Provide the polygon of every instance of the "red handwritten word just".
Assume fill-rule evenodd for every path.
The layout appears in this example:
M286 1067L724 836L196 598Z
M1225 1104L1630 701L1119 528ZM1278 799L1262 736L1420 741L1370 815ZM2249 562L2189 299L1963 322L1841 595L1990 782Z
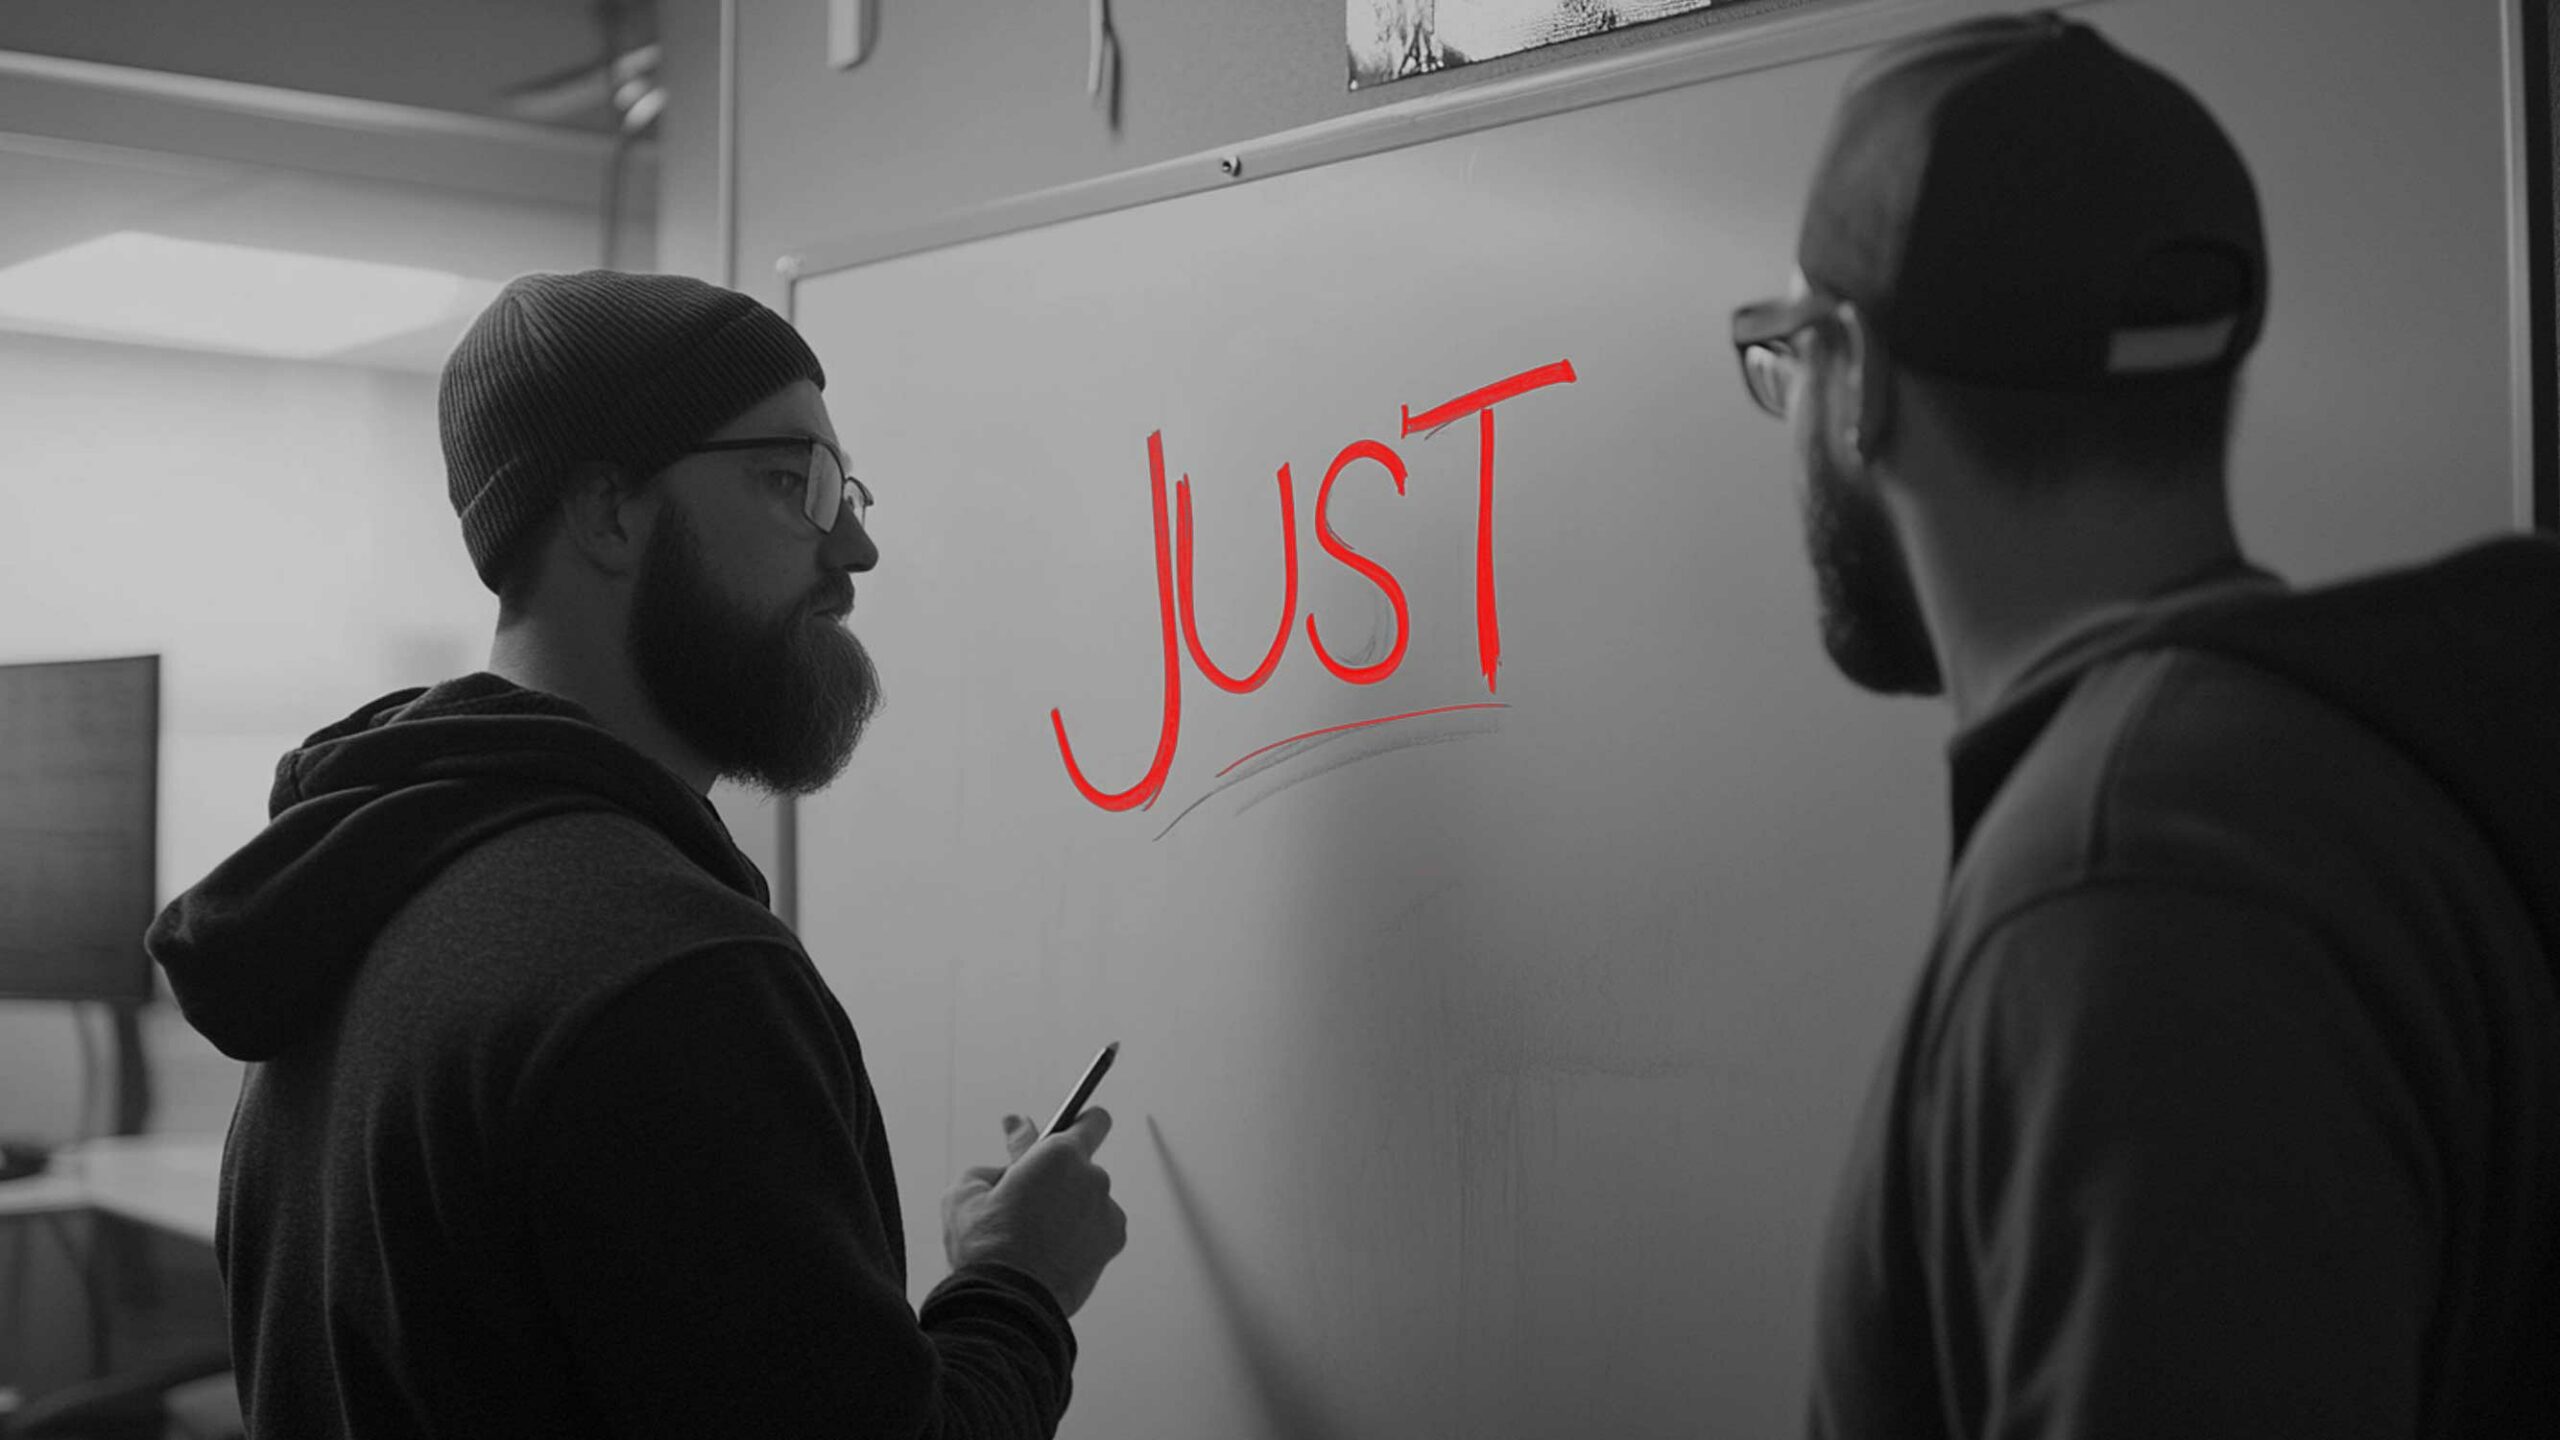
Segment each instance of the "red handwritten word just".
M1210 659L1199 638L1194 597L1192 505L1188 473L1176 484L1174 513L1169 523L1162 431L1148 436L1156 582L1163 663L1161 719L1157 747L1147 773L1126 790L1106 791L1092 783L1075 756L1060 709L1049 715L1067 776L1085 800L1109 812L1150 805L1167 782L1180 736L1182 655L1185 650L1204 677L1229 693L1250 693L1271 679L1288 645L1296 615L1299 577L1293 482L1288 463L1277 471L1285 580L1280 624L1261 663L1239 678ZM1561 360L1498 381L1421 412L1400 406L1401 438L1432 432L1471 414L1478 416L1480 437L1476 521L1476 610L1479 657L1489 694L1495 692L1501 651L1493 539L1496 405L1530 391L1576 380L1570 361ZM1316 542L1332 557L1382 591L1392 611L1395 637L1385 657L1364 665L1346 665L1327 648L1314 613L1305 616L1306 635L1321 665L1346 684L1375 685L1393 675L1405 657L1409 628L1408 600L1396 576L1334 532L1327 511L1335 482L1356 462L1369 462L1385 470L1400 496L1409 478L1404 461L1390 445L1362 438L1345 445L1329 464L1315 499Z

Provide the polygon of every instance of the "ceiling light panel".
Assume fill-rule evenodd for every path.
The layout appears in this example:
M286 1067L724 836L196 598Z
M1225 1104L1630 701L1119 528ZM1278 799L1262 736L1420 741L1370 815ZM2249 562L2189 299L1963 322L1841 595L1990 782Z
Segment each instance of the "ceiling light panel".
M445 272L120 230L0 269L0 325L77 336L299 359L323 358L447 321L457 310L484 302L491 287Z

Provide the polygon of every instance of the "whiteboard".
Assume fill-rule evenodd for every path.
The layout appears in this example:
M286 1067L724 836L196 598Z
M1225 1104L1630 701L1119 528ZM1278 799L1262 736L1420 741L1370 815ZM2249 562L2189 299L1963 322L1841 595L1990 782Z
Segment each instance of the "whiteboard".
M1784 285L1803 188L1851 56L1834 46L1774 63L1698 66L1705 79L1425 140L1286 166L1287 146L1242 151L1241 178L1130 205L1127 186L1040 200L1042 224L849 244L794 283L793 315L828 366L832 412L880 505L854 625L879 659L889 704L843 781L799 807L799 928L859 1031L896 1151L916 1295L942 1275L937 1197L960 1167L1000 1157L999 1114L1046 1109L1106 1038L1125 1047L1099 1097L1120 1123L1106 1151L1132 1240L1085 1310L1069 1437L1780 1435L1800 1427L1817 1238L1859 1098L1916 969L1946 858L1941 708L1853 691L1821 655L1783 427L1748 407L1725 338L1729 309ZM2246 389L2235 482L2244 539L2300 580L2423 555L2516 521L2500 9L2122 0L2082 11L2204 93L2253 159L2268 209L2276 302ZM1161 446L1169 514L1189 479L1195 604L1173 603L1180 730L1151 805L1104 809L1070 780L1058 732L1098 793L1141 786L1162 743L1166 672L1150 446ZM1180 628L1231 678L1256 669L1284 615L1278 467L1291 469L1299 592L1268 680L1241 694L1210 682ZM1508 377L1550 379L1499 404L1489 511L1475 417L1407 434L1407 421ZM1407 614L1318 540L1316 504L1338 459L1324 519L1401 587ZM1486 556L1500 662L1487 674Z

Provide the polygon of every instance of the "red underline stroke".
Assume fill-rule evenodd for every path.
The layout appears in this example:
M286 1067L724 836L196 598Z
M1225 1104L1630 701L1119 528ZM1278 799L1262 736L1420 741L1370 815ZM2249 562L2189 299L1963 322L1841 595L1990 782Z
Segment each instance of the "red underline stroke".
M1465 711L1511 708L1507 702L1476 702L1411 711L1325 727L1271 742L1248 753L1217 772L1217 777L1223 777L1244 763L1271 750L1306 739L1413 718Z

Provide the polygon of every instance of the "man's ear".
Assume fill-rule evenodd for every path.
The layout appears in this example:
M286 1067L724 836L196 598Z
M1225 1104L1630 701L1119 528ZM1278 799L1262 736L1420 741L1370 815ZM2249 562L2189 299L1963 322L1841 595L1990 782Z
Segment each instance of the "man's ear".
M1843 302L1837 312L1834 332L1842 349L1841 364L1830 368L1842 390L1832 396L1834 416L1855 416L1854 424L1845 438L1848 446L1861 461L1871 462L1884 452L1892 437L1894 380L1888 356L1854 302Z
M561 529L572 550L598 570L617 576L637 569L654 516L641 491L621 468L607 462L579 462L571 467L560 500Z

